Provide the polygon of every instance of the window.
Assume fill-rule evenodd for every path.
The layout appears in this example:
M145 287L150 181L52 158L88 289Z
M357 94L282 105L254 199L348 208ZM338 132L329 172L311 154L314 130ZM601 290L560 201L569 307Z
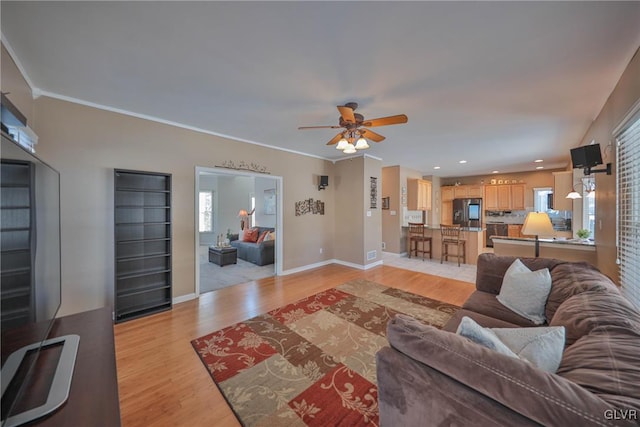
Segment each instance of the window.
M553 189L549 187L545 187L541 188L534 188L534 210L537 212L546 212L551 209L552 209L549 205L550 198L554 197L553 196Z
M209 190L199 191L199 232L213 232L213 191Z
M595 212L596 214L595 205L595 178L591 176L582 179L583 187L582 199L583 205L583 222L582 228L590 231L590 237L595 240Z
M617 191L618 211L617 215L618 227L618 261L620 265L620 280L623 294L640 309L640 119L637 118L617 136Z

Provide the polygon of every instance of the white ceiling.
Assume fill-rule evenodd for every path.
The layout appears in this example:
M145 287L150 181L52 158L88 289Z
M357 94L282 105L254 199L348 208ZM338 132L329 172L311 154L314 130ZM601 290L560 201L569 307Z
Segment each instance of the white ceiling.
M360 104L358 112L369 118L405 113L409 118L408 124L374 128L388 139L366 151L389 165L400 165L443 177L534 170L534 159L543 159L546 168L565 167L569 148L578 145L640 45L640 2L150 2L1 2L1 34L33 86L47 95L73 99L169 121L223 135L331 159L347 156L324 144L338 132L332 129L298 131L297 126L338 124L337 106L353 100Z

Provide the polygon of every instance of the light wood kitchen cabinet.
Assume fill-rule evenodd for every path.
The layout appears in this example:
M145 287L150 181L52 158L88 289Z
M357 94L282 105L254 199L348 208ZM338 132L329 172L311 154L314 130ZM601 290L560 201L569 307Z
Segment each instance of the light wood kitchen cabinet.
M459 185L457 186L445 186L441 187L442 199L443 201L447 201L455 199L466 198L483 198L483 185Z
M518 224L509 224L508 227L508 237L521 237L521 233L522 225Z
M418 179L409 179L407 182L407 206L408 210L431 210L431 200L432 186L430 181Z
M502 185L484 185L484 204L486 210L525 210L525 194L526 184L504 184Z
M468 188L468 197L471 198L482 198L483 196L483 186L481 185L469 185Z
M454 195L454 199L467 198L468 196L468 190L467 186L463 185L459 185L461 186L454 186L453 189Z
M444 202L448 201L452 201L454 198L454 187L452 186L444 186L442 187L441 188L441 200Z
M573 191L573 171L564 171L562 172L553 172L554 182L553 209L558 210L566 210L570 211L573 210L573 199L567 199L566 196L569 192Z
M498 197L498 201L497 205L499 210L507 210L511 209L511 190L510 185L499 185L497 188Z
M510 209L515 210L525 210L525 188L526 188L525 184L511 184L511 205Z
M441 213L441 224L450 225L452 225L453 215L453 203L450 199L449 201L444 201L442 202Z
M485 206L485 210L498 210L498 185L485 185L484 190L484 196L483 201Z

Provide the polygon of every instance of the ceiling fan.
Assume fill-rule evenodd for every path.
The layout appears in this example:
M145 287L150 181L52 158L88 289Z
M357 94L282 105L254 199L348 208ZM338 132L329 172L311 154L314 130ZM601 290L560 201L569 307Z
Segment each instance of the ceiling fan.
M354 153L359 149L369 148L366 139L379 143L385 139L385 137L366 128L407 123L408 119L404 114L365 120L364 116L355 112L358 106L357 102L350 102L342 106L336 106L340 114L338 125L320 126L306 126L298 127L299 130L310 129L318 129L327 128L336 129L345 128L330 140L327 145L339 144L335 148L342 150L347 154Z

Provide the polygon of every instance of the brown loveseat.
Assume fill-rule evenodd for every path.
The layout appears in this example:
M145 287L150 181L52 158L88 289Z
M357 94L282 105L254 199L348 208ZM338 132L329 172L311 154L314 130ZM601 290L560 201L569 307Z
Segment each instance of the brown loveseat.
M454 333L463 316L469 316L482 326L511 328L535 326L530 321L510 311L496 300L504 274L515 258L483 254L478 259L475 291L442 331L407 317L397 317L388 324L389 346L377 353L377 374L381 426L468 426L547 426L640 425L640 314L619 292L615 284L589 264L538 258L520 259L532 270L549 268L553 284L546 305L547 326L565 326L566 342L561 364L556 373L550 373L537 368L527 362L497 353Z

